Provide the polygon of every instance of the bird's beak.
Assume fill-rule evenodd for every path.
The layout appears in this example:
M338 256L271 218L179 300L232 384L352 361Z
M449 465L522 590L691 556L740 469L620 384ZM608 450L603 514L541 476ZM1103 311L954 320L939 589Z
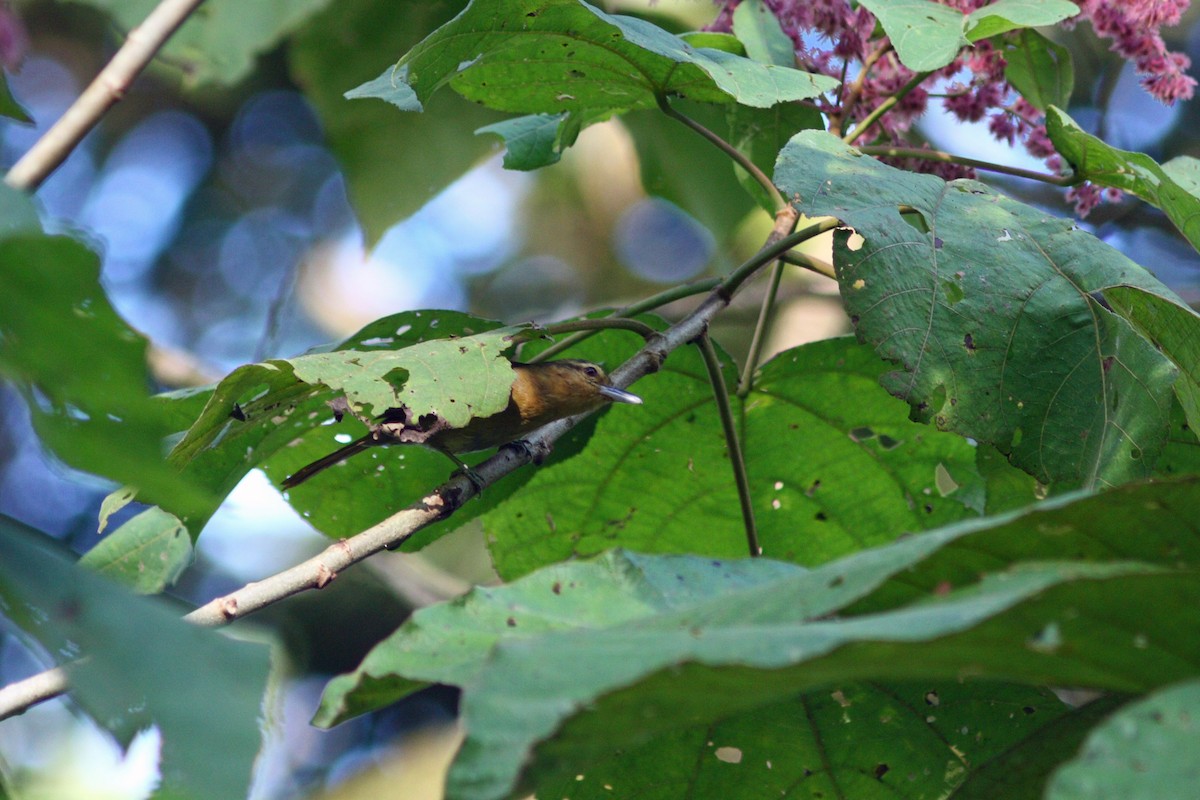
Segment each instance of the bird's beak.
M641 398L633 394L618 388L605 385L601 385L598 390L601 395L615 402L634 404L642 404L643 402Z

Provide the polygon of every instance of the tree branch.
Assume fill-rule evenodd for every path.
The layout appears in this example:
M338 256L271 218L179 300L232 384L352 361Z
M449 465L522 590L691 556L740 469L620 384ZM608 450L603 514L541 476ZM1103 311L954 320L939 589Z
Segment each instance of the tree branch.
M92 82L62 116L14 165L5 177L5 181L10 187L33 192L67 157L110 108L122 98L134 80L166 42L203 0L162 0L140 25L130 31L123 45Z
M40 703L66 693L68 686L66 673L63 667L57 667L0 688L0 721L19 714Z

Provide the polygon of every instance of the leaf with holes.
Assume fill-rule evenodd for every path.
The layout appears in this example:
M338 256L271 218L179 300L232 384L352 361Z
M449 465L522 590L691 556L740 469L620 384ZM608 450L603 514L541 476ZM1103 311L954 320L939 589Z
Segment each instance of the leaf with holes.
M305 463L326 454L365 429L349 416L345 424L337 427L329 401L344 396L352 408L366 418L394 405L408 405L418 414L437 413L453 425L463 425L474 415L490 415L507 405L512 372L505 354L517 329L500 329L498 324L457 312L418 311L399 314L376 321L337 347L288 360L277 360L239 367L212 389L169 398L165 403L194 408L203 400L203 409L171 452L171 461L221 499L251 470L284 451ZM186 523L193 539L216 506L211 503L166 508ZM427 470L413 476L420 484L410 492L414 497L445 477L444 465L429 461ZM373 514L385 500L377 497L375 502L363 502ZM394 511L395 496L385 499ZM283 458L293 468L300 465Z
M937 529L809 570L765 560L717 563L697 556L649 556L618 552L552 566L499 588L478 589L462 600L422 613L373 654L365 671L331 685L322 719L327 722L376 706L429 680L464 685L463 714L468 736L451 774L449 797L500 798L585 774L617 750L632 754L675 733L776 706L804 693L843 689L843 701L860 702L854 682L934 682L974 677L1143 691L1193 676L1200 668L1200 642L1177 634L1200 619L1200 480L1126 486L1103 494L1056 498L1032 510ZM741 742L723 742L757 758L759 743L745 730ZM985 702L990 690L970 682L959 698ZM965 768L940 773L947 791L968 776ZM877 775L903 795L905 773ZM1036 733L1027 728L1008 731L1010 745ZM985 754L987 745L972 735L966 743ZM692 744L694 756L707 745Z
M475 0L453 21L441 27L376 79L346 94L351 98L377 97L406 110L418 110L435 91L446 84L468 99L499 110L527 114L581 113L586 116L655 107L660 97L676 95L711 103L735 102L763 108L782 102L811 98L838 85L835 79L753 61L719 49L695 47L645 20L609 14L578 0Z
M734 409L742 418L743 447L762 547L769 557L810 564L891 540L905 532L923 530L977 514L983 507L982 482L974 466L975 450L958 436L939 433L907 420L904 407L877 386L884 365L866 348L841 338L786 351L763 367L752 393ZM616 407L602 421L584 457L539 471L514 498L483 519L495 564L502 576L513 577L550 563L619 545L649 552L692 552L727 558L745 553L747 548L725 444L705 370L696 351L690 349L673 352L663 369L636 387L646 404L634 412ZM729 369L725 377L731 385L737 378Z
M859 337L902 367L884 378L885 387L910 403L915 417L995 446L1044 483L1088 486L1110 485L1149 475L1165 442L1176 367L1103 299L1103 292L1126 285L1181 305L1179 300L1140 266L1070 223L997 194L983 184L905 173L863 156L826 133L801 132L782 151L775 176L784 193L798 195L803 214L837 216L862 239L843 229L835 238L835 258L842 295Z

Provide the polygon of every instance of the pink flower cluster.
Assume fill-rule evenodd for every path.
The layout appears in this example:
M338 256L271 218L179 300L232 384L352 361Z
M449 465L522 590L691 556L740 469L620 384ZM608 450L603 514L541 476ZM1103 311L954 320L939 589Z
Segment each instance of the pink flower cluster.
M794 44L800 67L844 80L836 97L818 99L819 109L829 118L831 131L844 135L886 99L899 96L899 103L855 139L858 144L879 143L902 145L910 127L926 111L931 87L938 86L946 109L963 121L976 122L986 118L993 137L1011 144L1020 141L1027 151L1059 170L1062 164L1045 132L1043 113L1016 93L1005 79L1006 62L1002 50L987 40L962 51L954 62L909 88L916 75L901 64L886 37L873 38L876 19L864 8L847 0L764 0ZM1070 23L1088 20L1099 37L1111 40L1113 50L1133 62L1147 91L1166 104L1191 98L1197 82L1185 73L1191 62L1185 55L1168 51L1159 30L1178 23L1190 0L1075 0L1081 11ZM971 168L923 159L896 159L895 165L937 174L948 179L973 175ZM1068 195L1083 216L1103 198L1118 195L1085 185L1075 187ZM741 0L716 0L721 10L711 29L729 31L733 12ZM966 14L986 4L989 0L937 0Z

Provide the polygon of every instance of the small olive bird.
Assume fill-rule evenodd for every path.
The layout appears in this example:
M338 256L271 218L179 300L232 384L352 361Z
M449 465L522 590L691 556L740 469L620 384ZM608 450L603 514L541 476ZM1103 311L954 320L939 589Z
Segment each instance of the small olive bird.
M475 418L462 428L443 427L428 433L413 425L408 409L389 409L368 434L305 466L281 482L284 489L294 488L319 472L373 446L407 443L420 444L442 452L452 460L478 485L479 478L456 455L492 448L512 442L550 422L594 410L609 402L641 404L642 400L637 396L613 386L601 367L588 361L565 359L531 364L513 363L514 379L507 407L495 415Z

